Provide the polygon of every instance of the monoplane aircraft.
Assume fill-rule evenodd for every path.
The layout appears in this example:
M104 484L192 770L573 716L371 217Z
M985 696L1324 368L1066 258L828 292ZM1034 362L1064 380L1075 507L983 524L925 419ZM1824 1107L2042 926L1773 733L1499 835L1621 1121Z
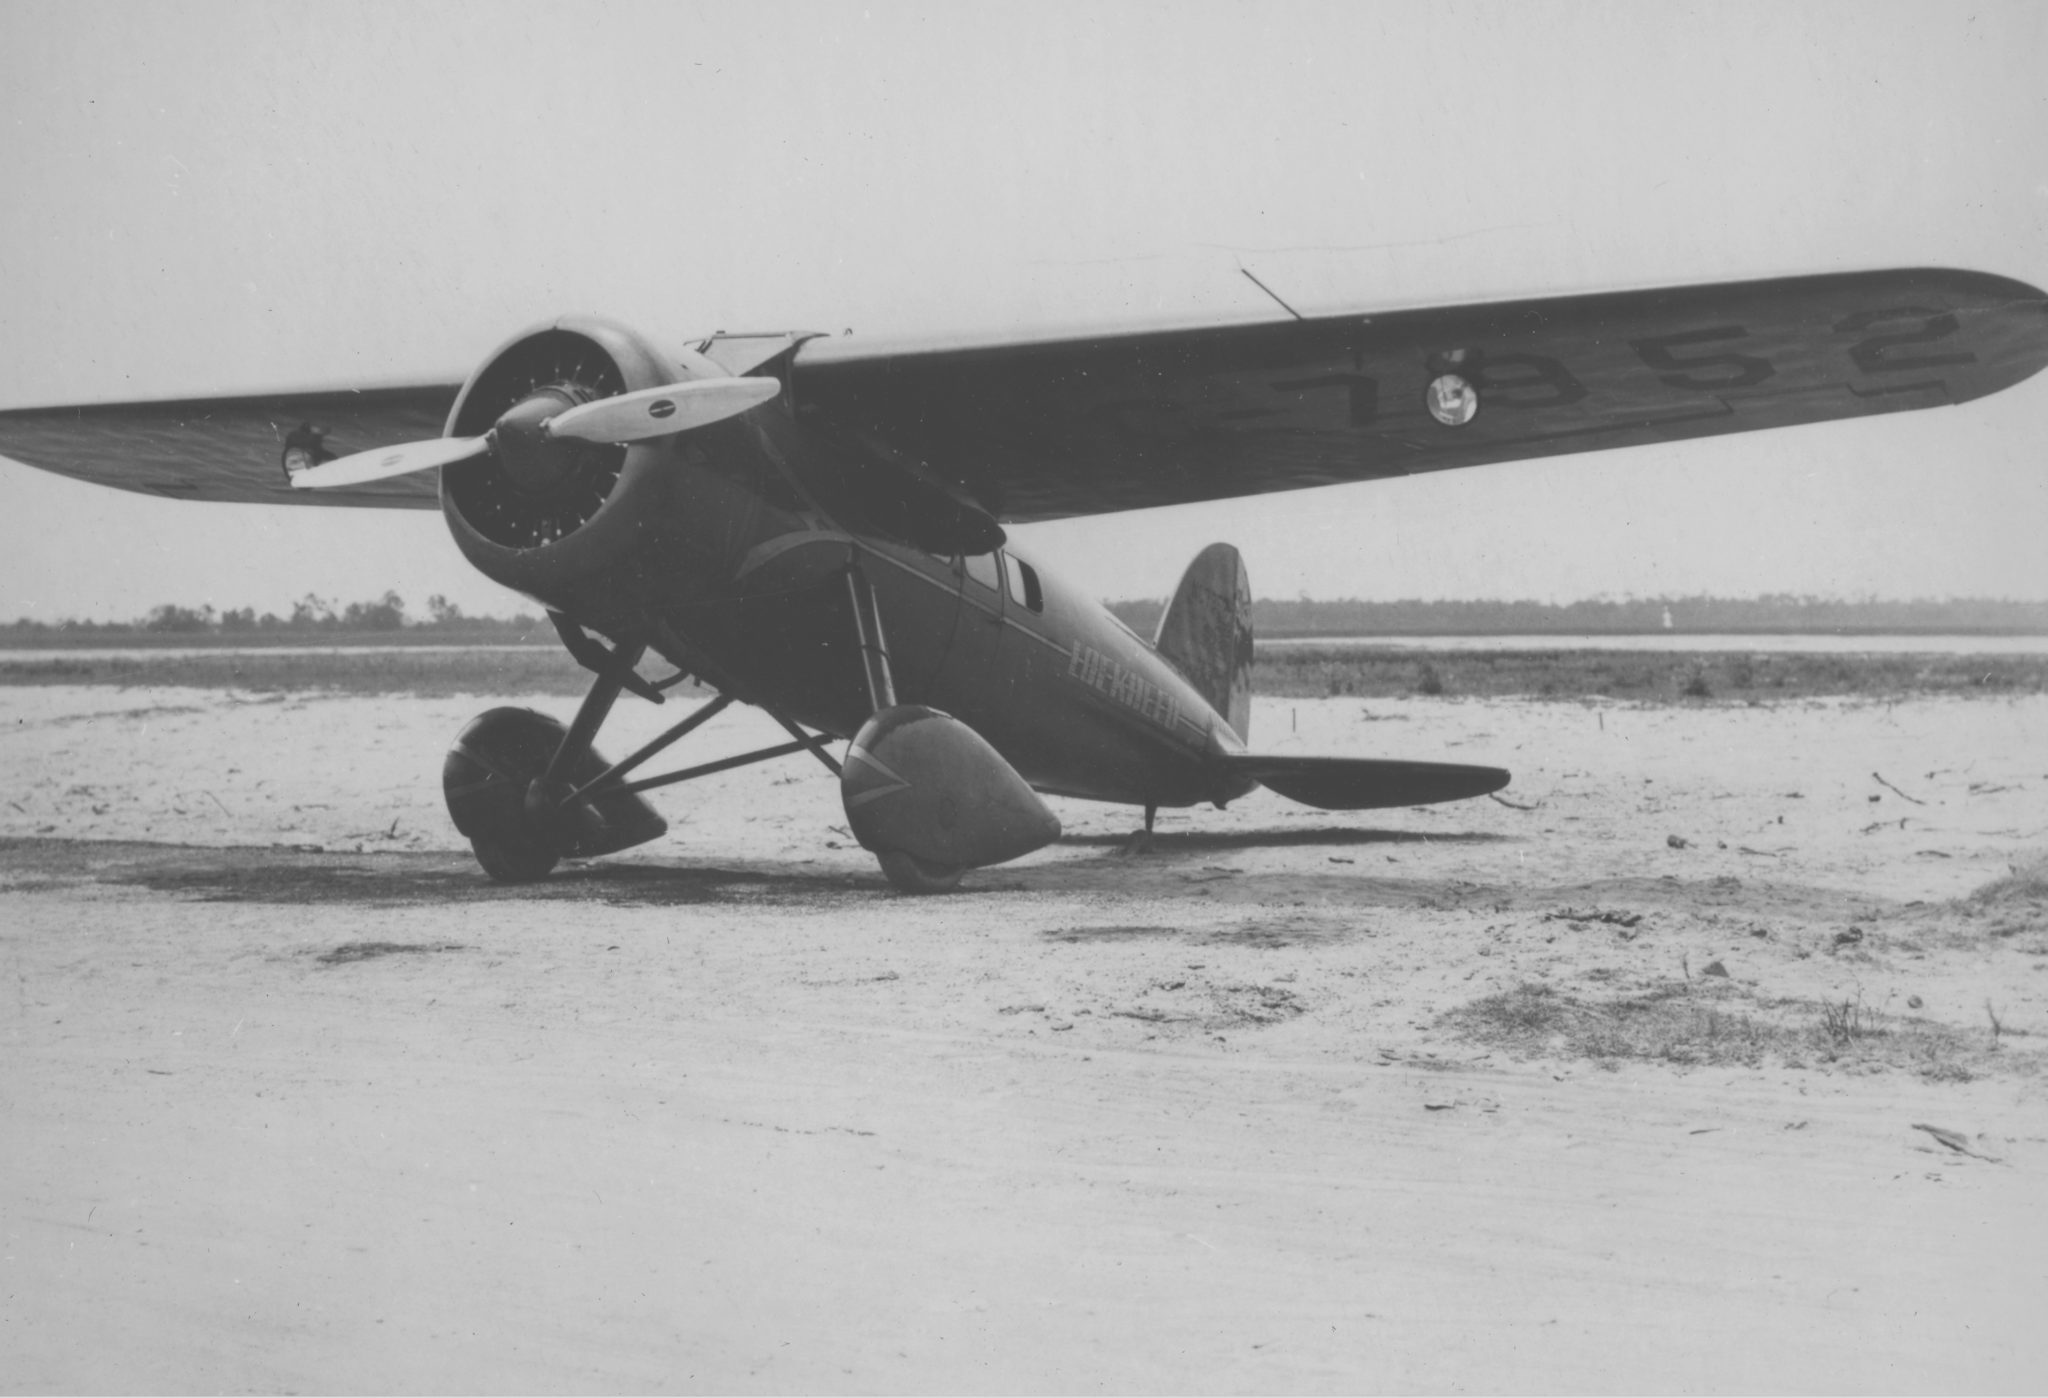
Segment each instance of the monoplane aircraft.
M538 601L594 683L570 724L516 707L484 712L456 737L442 774L450 813L491 878L518 881L655 838L667 828L642 792L744 763L812 753L838 777L850 829L900 889L931 892L1056 839L1060 826L1039 792L1157 808L1232 801L1260 785L1319 808L1360 809L1474 797L1507 784L1504 770L1421 761L1260 754L1250 743L1250 586L1236 550L1214 544L1195 558L1149 642L1009 549L1002 526L1961 403L2020 382L2048 363L2048 297L2032 286L1979 272L1926 269L1874 271L1468 305L1050 338L891 342L803 333L715 334L666 348L619 324L571 316L521 332L488 354L467 380L0 412L0 454L64 475L180 500L439 508L462 553L485 575ZM735 701L761 707L791 734L786 744L636 780L643 764ZM621 693L657 703L687 677L716 695L637 752L607 763L592 742Z

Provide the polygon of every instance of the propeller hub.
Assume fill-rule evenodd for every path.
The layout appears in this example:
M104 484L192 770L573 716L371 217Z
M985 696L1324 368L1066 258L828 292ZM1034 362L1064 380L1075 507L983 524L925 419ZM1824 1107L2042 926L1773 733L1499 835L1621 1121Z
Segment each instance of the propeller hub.
M582 401L567 385L549 385L533 392L516 403L498 418L493 429L494 456L517 490L526 495L544 495L558 488L574 458L574 444L556 442L543 430L548 420Z

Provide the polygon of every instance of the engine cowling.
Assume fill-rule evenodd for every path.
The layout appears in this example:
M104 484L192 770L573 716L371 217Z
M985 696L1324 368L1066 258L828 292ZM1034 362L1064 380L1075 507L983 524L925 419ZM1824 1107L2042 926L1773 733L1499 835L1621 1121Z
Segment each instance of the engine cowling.
M635 515L650 506L661 473L651 469L673 444L662 439L625 446L542 435L539 428L549 417L598 399L723 372L700 355L685 350L680 363L625 327L595 318L568 317L529 329L504 343L474 372L455 401L445 431L450 437L475 437L493 431L493 451L442 469L442 504L445 518L458 545L474 565L497 581L545 600L567 581L614 566L636 543Z

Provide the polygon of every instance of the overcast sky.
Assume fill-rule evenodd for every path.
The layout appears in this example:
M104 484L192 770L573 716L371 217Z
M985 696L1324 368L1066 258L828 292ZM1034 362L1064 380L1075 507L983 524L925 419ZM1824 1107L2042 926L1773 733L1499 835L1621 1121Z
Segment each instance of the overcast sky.
M670 345L712 328L920 331L1260 316L1272 309L1234 269L1241 260L1305 312L1357 310L1481 297L1903 264L1973 267L2048 286L2048 5L1059 4L947 5L101 5L0 3L0 407L462 375L499 340L529 322L575 309L619 317ZM2048 375L1969 407L1017 530L1033 557L1108 597L1163 595L1201 544L1236 540L1261 595L1575 598L1600 594L2048 595ZM446 594L476 610L512 604L462 563L436 514L183 504L97 489L0 462L0 615L126 617L162 600L282 609L297 595Z

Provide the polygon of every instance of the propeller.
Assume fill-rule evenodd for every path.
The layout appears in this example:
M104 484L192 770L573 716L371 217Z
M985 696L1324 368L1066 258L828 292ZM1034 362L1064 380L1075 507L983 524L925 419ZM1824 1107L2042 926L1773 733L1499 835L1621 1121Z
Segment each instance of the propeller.
M687 431L732 417L779 395L781 383L767 378L723 377L655 387L591 401L564 411L543 424L543 435L614 444L634 442Z
M578 404L555 388L541 389L508 409L488 433L474 438L437 438L351 454L293 474L293 488L324 489L356 485L453 464L514 446L564 439L621 445L681 433L732 417L779 395L782 385L771 377L722 377L664 385Z
M490 435L468 438L437 438L348 455L296 473L290 478L293 488L320 489L356 485L456 463L488 452L493 444Z

